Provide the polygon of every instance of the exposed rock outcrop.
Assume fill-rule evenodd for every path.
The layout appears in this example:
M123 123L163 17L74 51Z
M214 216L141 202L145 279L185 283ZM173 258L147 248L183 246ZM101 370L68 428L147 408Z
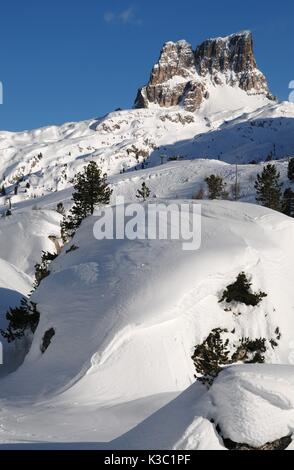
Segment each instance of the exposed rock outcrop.
M188 111L194 112L200 107L203 101L209 97L209 85L215 86L219 85L238 86L249 94L262 94L271 98L265 77L257 68L253 50L252 36L250 32L242 32L223 38L210 39L204 42L193 51L192 46L185 41L171 42L166 43L162 49L158 63L154 65L149 82L145 87L139 89L135 103L135 108L145 108L153 104L163 107L182 106Z
M198 74L202 77L209 76L216 85L225 84L232 86L236 85L247 92L262 93L268 95L269 93L267 82L263 74L258 70L253 50L253 41L251 32L242 32L223 38L209 39L196 48L195 55L195 64Z

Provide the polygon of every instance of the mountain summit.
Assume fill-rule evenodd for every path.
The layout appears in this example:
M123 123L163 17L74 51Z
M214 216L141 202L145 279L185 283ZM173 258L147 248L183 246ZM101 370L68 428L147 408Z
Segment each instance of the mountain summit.
M187 111L195 111L199 109L204 100L209 99L211 86L215 87L220 86L238 87L250 95L263 95L272 100L273 98L268 88L266 78L257 67L253 49L253 41L251 32L244 31L222 38L208 39L198 46L194 52L190 44L183 40L176 42L168 42L163 46L158 63L154 65L148 84L139 90L135 102L135 108L147 108L152 104L156 104L162 107L169 107L179 105L183 106Z

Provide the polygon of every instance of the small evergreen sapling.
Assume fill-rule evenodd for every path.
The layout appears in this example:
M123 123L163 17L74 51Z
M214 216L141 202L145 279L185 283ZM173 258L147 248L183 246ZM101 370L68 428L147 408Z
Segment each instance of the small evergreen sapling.
M262 205L271 209L275 210L280 211L282 206L282 200L281 202L282 193L281 191L282 185L280 182L280 174L277 170L275 164L267 164L264 168L261 174L258 174L255 184L256 194L256 201Z
M251 291L251 287L252 283L248 280L245 273L241 272L238 276L236 280L233 284L228 285L218 303L225 301L228 303L235 302L242 303L248 306L257 306L267 294L263 292L254 293Z
M150 196L151 192L149 188L147 186L145 182L143 182L142 185L141 190L138 190L137 193L136 197L139 199L143 199L141 200L146 201Z
M197 379L204 384L210 386L221 370L222 366L229 363L229 351L228 347L229 343L229 339L223 340L222 335L228 331L218 328L213 330L202 344L196 346L192 359L194 363L197 375L196 376Z
M213 175L214 174L211 175L205 179L205 181L208 187L209 197L209 199L213 200L214 199L225 199L228 197L228 193L225 191L226 185L226 184L221 176Z
M223 336L229 334L226 329L215 328L209 335L203 343L196 346L192 358L196 371L196 379L208 387L210 387L223 368L225 366L234 364L238 362L247 363L265 363L265 354L267 350L267 342L266 338L257 338L253 339L241 337L236 344L228 339L230 338ZM276 338L268 340L268 343L273 349L278 346L278 342L281 336L278 327L276 330ZM235 333L235 330L230 333Z
M42 254L41 263L37 263L35 266L35 287L38 287L43 279L47 277L50 273L49 269L48 268L49 264L59 255L55 254L51 254L53 253L43 251Z
M72 198L74 203L67 218L65 215L61 225L61 233L64 243L73 236L83 220L94 213L96 206L101 205L105 205L109 203L112 192L107 182L107 174L102 175L100 170L96 163L92 161L86 166L82 172L76 174L73 180L74 190Z
M9 322L8 328L5 330L0 330L1 335L10 343L14 341L23 337L27 331L34 333L38 325L39 321L40 315L37 309L37 304L27 299L23 298L19 307L10 308L6 315L6 318Z

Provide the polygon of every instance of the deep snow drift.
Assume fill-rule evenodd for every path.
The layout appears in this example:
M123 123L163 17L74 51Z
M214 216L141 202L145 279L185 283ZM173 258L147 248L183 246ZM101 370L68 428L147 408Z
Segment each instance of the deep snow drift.
M243 336L272 338L277 327L281 329L282 337L276 350L269 347L266 356L267 361L275 363L293 363L293 280L291 274L294 258L291 241L294 234L294 224L292 219L267 209L248 204L219 201L202 201L202 245L199 251L183 251L180 241L161 241L95 240L92 232L95 218L89 218L83 223L74 240L79 249L69 253L64 252L51 265L52 274L46 278L33 296L41 313L41 320L30 351L21 367L14 373L1 380L1 421L6 423L2 432L2 442L42 440L48 442L89 442L113 439L127 431L169 400L172 393L180 393L194 382L194 368L191 356L195 345L203 341L213 328L219 327L234 331L233 339ZM220 293L243 269L252 279L254 290L264 290L268 295L257 308L243 307L238 310L239 315L225 311L218 302ZM221 445L213 427L205 419L196 423L200 428L196 448ZM45 355L39 351L44 332L52 327L57 331ZM184 428L182 436L176 436L171 446L188 446ZM117 417L121 422L119 429L113 423L113 406ZM131 420L125 404L134 402ZM157 447L165 446L166 440L158 436ZM97 423L104 421L104 426L92 426L96 416ZM187 412L183 407L184 421L188 428ZM14 425L23 417L17 430ZM139 399L142 406L136 407Z

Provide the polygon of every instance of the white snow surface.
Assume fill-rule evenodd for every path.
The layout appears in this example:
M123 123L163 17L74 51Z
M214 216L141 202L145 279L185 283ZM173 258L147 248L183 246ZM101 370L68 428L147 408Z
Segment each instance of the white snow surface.
M78 447L95 442L111 441L98 446L130 447L143 445L141 440L130 439L126 431L142 422L142 432L146 435L144 420L194 382L194 369L191 357L196 344L202 342L213 328L220 327L235 331L236 338L242 336L272 338L278 325L283 335L276 351L269 349L266 360L275 363L293 363L293 280L290 274L294 259L291 242L294 234L293 220L273 211L249 204L226 201L202 201L202 245L199 251L183 251L181 241L112 240L98 241L93 238L94 217L84 221L74 240L79 249L68 254L64 252L51 265L51 275L44 280L32 299L38 303L41 319L29 353L18 370L2 379L0 392L1 422L5 423L2 434L2 443L42 441L53 446L66 442ZM183 405L177 412L184 415L182 434L166 436L165 427L157 437L156 448L223 448L203 405L196 421L194 412ZM239 315L225 311L218 302L219 294L242 269L251 274L254 289L266 291L269 295L256 310L246 306L238 310ZM52 327L57 331L44 356L39 349L45 331ZM284 431L289 422L286 418L279 429ZM121 421L118 428L114 423L114 416ZM260 437L265 429L261 423ZM220 421L226 423L221 414Z
M12 217L0 218L0 328L6 327L5 310L17 304L22 296L27 296L33 284L34 266L40 260L42 250L56 252L52 237L60 237L60 216L55 209L59 202L70 208L72 191L70 180L88 161L95 160L108 175L113 192L112 205L118 195L135 202L137 190L144 180L150 188L153 202L170 203L193 202L202 204L202 244L198 251L183 251L181 241L114 240L96 241L93 236L94 217L85 220L73 241L78 250L67 253L68 245L50 267L51 272L33 295L42 316L30 350L26 357L14 346L4 347L5 364L0 367L0 448L74 448L225 449L216 429L218 423L224 436L256 447L293 432L294 303L293 299L294 219L250 203L255 202L254 182L269 153L273 153L284 187L293 186L287 179L288 156L294 155L294 105L290 103L274 103L261 96L249 96L238 88L211 86L210 97L195 115L178 108L117 111L102 118L17 133L0 131L0 169L7 195L0 198L0 212L4 213L10 197L12 201ZM212 328L227 328L233 342L244 336L252 338L265 337L268 345L278 326L282 335L276 349L268 347L265 366L236 365L223 371L209 392L195 381L192 356L195 345L205 340ZM226 312L218 301L220 293L243 270L250 275L254 290L262 290L268 294L257 308L235 306L232 312ZM236 177L236 162L240 187L240 202L191 200L201 188L205 188L204 178L214 172L224 177L229 193ZM47 351L42 355L39 347L48 328L55 328L55 335ZM15 195L15 180L23 178ZM171 156L179 161L168 161Z
M237 87L209 85L210 99L206 100L198 113L189 113L180 108L161 109L154 105L147 109L116 111L102 118L76 123L68 123L58 127L52 126L36 130L16 133L0 131L0 173L7 192L7 196L12 198L13 206L21 200L28 200L68 188L72 177L79 170L90 160L95 160L110 177L122 171L133 172L136 168L141 169L142 158L147 158L147 167L157 166L160 162L160 156L164 156L165 163L171 157L180 157L186 159L217 159L231 163L247 163L253 160L264 161L271 151L276 159L285 158L294 154L294 105L290 103L275 103L260 95L251 96ZM15 181L21 177L24 181L20 184L18 195L14 195ZM0 196L0 210L5 201ZM28 182L30 187L26 188Z
M209 392L211 403L209 414L214 416L214 420L221 428L223 436L236 442L249 444L254 447L258 447L293 433L294 427L294 366L278 365L258 365L240 365L227 368L219 377Z

